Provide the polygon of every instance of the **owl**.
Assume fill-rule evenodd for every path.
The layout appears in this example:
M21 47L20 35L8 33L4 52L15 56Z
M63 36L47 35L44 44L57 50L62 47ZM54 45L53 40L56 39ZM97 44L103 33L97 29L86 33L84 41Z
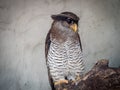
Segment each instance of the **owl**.
M73 13L71 12L62 12L62 13L55 15L51 15L51 17L53 20L53 22L49 31L46 37L45 47L45 51L46 63L47 64L49 80L52 88L52 90L54 90L54 87L55 85L59 85L63 83L69 83L67 82L71 80L73 81L77 81L77 79L79 79L83 73L84 69L83 57L82 48L80 37L78 33L78 27L79 17Z

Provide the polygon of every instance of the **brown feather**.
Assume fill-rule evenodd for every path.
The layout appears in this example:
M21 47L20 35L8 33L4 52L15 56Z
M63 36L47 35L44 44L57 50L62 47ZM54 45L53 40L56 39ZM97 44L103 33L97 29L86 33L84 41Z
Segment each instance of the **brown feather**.
M81 50L82 52L82 48L81 39L79 35L80 34L77 34L79 41Z
M45 45L45 54L46 62L47 62L47 57L49 49L51 43L50 36L51 30L49 30L49 31L46 38ZM49 82L51 86L52 90L55 90L53 80L50 74L49 66L48 68L47 66L48 70L48 74ZM47 63L46 63L46 64L47 64Z

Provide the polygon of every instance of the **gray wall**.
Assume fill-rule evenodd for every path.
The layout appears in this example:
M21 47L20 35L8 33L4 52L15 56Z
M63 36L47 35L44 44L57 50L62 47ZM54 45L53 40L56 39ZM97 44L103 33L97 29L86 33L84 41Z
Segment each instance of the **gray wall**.
M44 44L46 35L51 25L52 21L50 17L50 15L59 13L63 11L71 11L75 13L80 17L79 30L81 37L83 47L85 64L86 66L86 71L88 71L94 64L97 60L102 59L109 59L110 61L110 65L113 66L119 66L120 64L120 28L120 0L0 0L0 90L50 90L49 83L48 85L47 71L45 63L44 52Z

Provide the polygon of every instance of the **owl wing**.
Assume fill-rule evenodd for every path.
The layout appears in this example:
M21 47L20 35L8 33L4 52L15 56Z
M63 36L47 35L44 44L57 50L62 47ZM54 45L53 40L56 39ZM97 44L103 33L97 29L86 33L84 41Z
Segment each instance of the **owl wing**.
M45 45L45 52L46 64L47 64L47 57L49 49L51 43L50 36L51 31L49 31L46 38ZM51 86L52 90L55 90L53 80L50 74L50 70L48 66L47 66L48 70L49 82Z
M49 31L46 38L45 45L45 54L46 60L47 62L47 57L49 49L51 43L50 36L50 31Z
M81 40L79 34L77 34L79 41L81 50L82 52L82 47Z

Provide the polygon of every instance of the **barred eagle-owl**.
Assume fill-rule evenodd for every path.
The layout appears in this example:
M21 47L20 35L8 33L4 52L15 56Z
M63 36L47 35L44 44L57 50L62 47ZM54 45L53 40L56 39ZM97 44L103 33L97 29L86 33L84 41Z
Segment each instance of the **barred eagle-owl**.
M51 26L51 28L48 33L46 38L45 47L46 62L47 62L48 71L50 83L52 87L53 90L55 85L64 83L68 83L69 80L73 80L74 81L78 79L81 75L83 72L84 66L82 56L82 47L80 37L78 33L78 25L79 17L73 13L71 12L62 12L61 14L53 15L51 16L54 21L53 22Z

